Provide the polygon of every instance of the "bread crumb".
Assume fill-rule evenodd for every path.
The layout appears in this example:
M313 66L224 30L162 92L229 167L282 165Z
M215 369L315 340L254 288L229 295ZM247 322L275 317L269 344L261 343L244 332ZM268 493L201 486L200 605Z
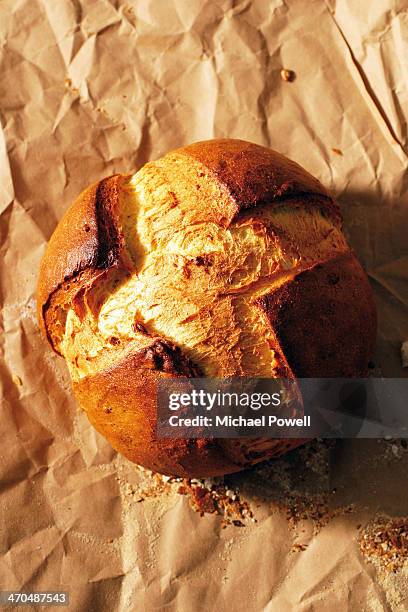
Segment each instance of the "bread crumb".
M308 544L296 543L292 545L292 552L301 552L306 550L308 546Z
M384 442L385 448L383 458L388 461L392 461L396 459L400 459L406 455L408 451L408 444L406 439L396 439L389 436L384 437Z
M12 379L13 383L17 386L22 386L22 380L17 374L13 373L12 375Z
M371 521L361 532L359 540L360 549L363 555L367 560L375 565L383 572L395 572L404 566L408 558L408 518L399 518L391 519L382 516Z
M281 77L282 80L286 82L292 82L295 80L296 76L294 71L292 70L285 69L281 69L280 73Z
M237 492L225 486L224 483L211 483L210 487L204 486L204 481L197 479L189 480L184 478L182 485L178 487L177 493L188 496L191 507L202 516L205 514L219 514L222 518L222 529L229 525L233 525L237 527L245 527L245 520L256 522L248 503L240 498Z
M137 485L130 485L126 480L118 479L125 499L128 503L139 502L154 498L177 494L186 496L193 510L203 516L207 514L217 514L221 519L221 527L224 528L231 524L237 527L244 527L249 522L256 523L256 519L253 514L248 502L240 498L238 487L226 485L223 477L203 478L194 478L190 479L159 474L138 466L137 470L142 481Z
M331 440L315 440L294 451L292 455L262 463L252 468L249 476L243 473L222 477L186 479L161 475L140 467L136 468L142 481L136 486L134 496L127 494L130 503L166 496L181 495L185 496L193 510L202 516L209 514L218 515L221 520L220 528L248 526L258 523L253 513L255 508L268 507L272 513L281 512L287 519L289 528L296 544L306 545L304 529L307 522L310 536L317 533L333 518L355 512L355 508L353 504L337 507L333 500L337 489L330 483L330 454L336 443ZM389 452L395 462L396 458L389 443ZM397 445L395 440L391 443Z
M65 87L68 89L75 95L79 93L79 89L73 86L73 83L71 78L67 77L66 79L65 77Z
M343 154L342 150L341 150L337 148L333 148L331 149L333 153L339 156L343 156Z
M408 340L406 340L401 346L401 353L402 367L407 368L408 366Z

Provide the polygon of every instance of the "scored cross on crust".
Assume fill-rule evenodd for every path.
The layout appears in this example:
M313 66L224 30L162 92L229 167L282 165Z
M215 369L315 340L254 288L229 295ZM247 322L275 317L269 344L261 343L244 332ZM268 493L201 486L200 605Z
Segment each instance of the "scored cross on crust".
M158 161L147 164L133 176L113 176L87 189L67 212L50 241L41 269L38 293L39 321L53 348L66 358L76 395L95 427L121 452L141 465L169 474L204 476L234 471L297 446L302 440L158 440L155 434L156 384L159 377L179 376L242 377L342 377L365 375L375 336L375 312L368 280L344 238L338 207L319 182L293 162L271 150L239 140L218 140L199 143L171 152Z

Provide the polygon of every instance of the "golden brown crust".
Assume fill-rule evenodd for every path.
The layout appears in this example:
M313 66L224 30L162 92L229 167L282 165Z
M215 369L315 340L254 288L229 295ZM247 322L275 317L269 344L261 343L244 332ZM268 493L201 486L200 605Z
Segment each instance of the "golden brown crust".
M327 191L318 180L308 173L300 166L277 152L256 144L236 139L218 139L198 142L177 150L177 154L185 155L195 159L205 166L228 190L236 205L236 213L249 208L282 200L294 195L313 194L322 196L326 207L335 215L339 214L337 206Z
M118 174L91 185L84 191L69 208L52 235L41 263L37 291L37 305L40 327L54 349L56 349L52 327L58 324L56 310L63 311L79 292L83 285L97 275L99 271L117 265L121 248L120 232L115 222L115 209L117 205L119 184L122 179Z
M373 352L376 329L376 313L370 289L365 273L351 252L336 259L319 264L297 275L290 281L272 293L264 295L257 303L267 314L280 346L294 375L299 378L364 377L367 372L367 365Z
M250 465L281 454L301 444L305 440L268 440L258 441L244 440L174 439L158 438L156 434L156 405L157 383L160 378L199 375L194 366L183 357L179 349L164 344L162 340L154 340L153 344L147 349L129 353L126 357L108 369L94 375L85 377L74 384L74 392L94 427L107 438L115 449L132 461L168 475L204 477L236 472Z
M239 140L217 140L197 143L175 151L141 169L134 177L111 176L84 191L65 214L51 239L41 265L37 296L39 322L53 349L65 355L71 371L75 393L94 426L127 458L159 472L184 476L210 476L236 471L301 444L304 440L168 440L156 438L156 384L162 377L223 376L364 376L375 338L375 311L368 280L341 234L339 208L320 183L295 163L266 148ZM131 190L133 200L129 206L122 197Z
M85 378L74 384L74 390L80 403L84 407L91 422L100 433L108 438L113 447L130 460L154 470L171 475L188 476L192 474L203 476L219 474L236 471L241 468L229 461L215 443L207 440L158 439L156 435L156 386L159 378L183 374L182 368L172 367L172 372L163 372L160 368L160 364L151 359L144 351L136 351L108 370Z

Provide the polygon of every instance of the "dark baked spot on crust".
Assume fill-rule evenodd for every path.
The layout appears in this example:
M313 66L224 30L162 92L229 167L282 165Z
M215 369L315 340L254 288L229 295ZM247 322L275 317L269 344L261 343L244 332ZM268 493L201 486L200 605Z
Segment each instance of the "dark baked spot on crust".
M185 375L189 377L200 376L201 370L186 357L178 346L168 343L161 339L157 339L152 345L140 351L140 355L144 357L146 366L152 369L172 374Z
M202 266L206 268L210 267L214 264L213 263L211 256L207 255L202 255L204 256L197 256L194 260L195 265L198 266Z
M192 274L192 266L200 268L201 266L205 272L209 273L209 269L213 264L213 258L209 255L201 255L203 256L198 256L192 259L187 259L183 262L182 271L183 276L187 279L191 278Z
M147 336L151 335L147 328L143 323L138 320L138 315L136 315L133 325L133 330Z
M175 195L174 191L169 191L169 194L172 200L172 203L171 208L173 208L179 205L179 201L176 194Z
M185 278L188 279L191 277L191 271L189 267L189 261L185 262L182 268L182 273Z
M330 285L334 285L338 283L340 279L340 278L339 274L332 272L327 275L327 280Z

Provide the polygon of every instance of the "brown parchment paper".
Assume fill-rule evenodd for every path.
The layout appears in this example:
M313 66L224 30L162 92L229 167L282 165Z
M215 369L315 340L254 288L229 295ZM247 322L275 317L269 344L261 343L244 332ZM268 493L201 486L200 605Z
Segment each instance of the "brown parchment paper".
M69 590L72 610L279 611L408 610L408 573L406 567L386 574L360 552L359 537L365 524L381 515L408 516L408 453L395 441L343 441L333 444L317 442L276 462L225 480L250 506L255 518L241 527L224 524L217 514L198 515L173 485L160 494L139 494L151 477L117 455L90 426L73 399L66 367L41 340L36 323L34 294L39 261L54 227L71 201L89 183L116 172L128 172L180 145L213 137L238 137L273 147L305 166L340 198L347 236L368 271L378 304L379 328L376 369L386 376L407 376L400 359L400 343L408 338L407 154L408 150L408 14L406 1L298 0L0 0L0 166L2 408L0 424L0 589ZM296 72L293 83L280 79L282 67ZM322 492L324 509L312 505Z

